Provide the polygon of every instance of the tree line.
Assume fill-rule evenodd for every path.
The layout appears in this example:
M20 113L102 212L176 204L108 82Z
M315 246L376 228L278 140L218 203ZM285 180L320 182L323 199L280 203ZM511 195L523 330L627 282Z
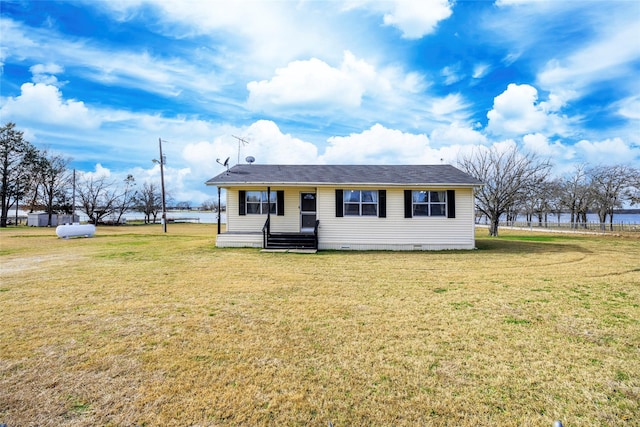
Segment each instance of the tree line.
M19 206L31 212L42 211L48 213L48 225L53 225L52 218L56 213L73 214L77 206L87 215L91 223L96 224L103 222L108 218L116 224L120 223L126 211L135 210L145 214L145 222L155 223L162 208L162 196L159 184L147 182L138 187L133 175L129 175L121 182L117 182L105 176L98 176L88 173L77 173L69 168L71 159L47 150L39 150L24 138L23 132L16 129L15 123L7 123L0 130L0 227L6 227L10 220L9 211ZM217 206L212 202L208 202L212 210Z
M586 227L587 213L593 212L598 215L600 227L613 229L614 210L623 207L625 203L632 205L640 203L640 169L625 165L603 166L592 166L581 164L574 167L573 171L560 178L550 176L552 165L551 161L530 153L522 153L515 144L507 148L494 146L490 148L482 147L459 159L458 164L461 169L483 182L483 186L476 191L476 211L489 219L489 234L497 237L500 220L513 221L517 215L524 215L530 223L536 220L541 224L547 222L549 216L555 215L559 220L562 213L570 214L570 222L573 228Z
M458 167L481 181L484 185L475 192L476 211L489 219L489 235L497 236L501 219L512 220L518 215L525 215L528 221L547 222L549 216L568 213L573 227L586 226L588 211L597 213L601 227L613 226L614 209L622 207L626 203L632 205L640 203L640 170L626 165L600 166L578 165L571 173L557 179L550 175L552 163L533 154L521 152L514 143L507 148L494 146L490 148L481 147L458 160ZM39 210L49 213L49 224L54 213L72 214L78 205L94 225L110 217L118 224L127 210L134 210L144 213L146 222L155 222L161 210L161 190L157 184L145 182L141 187L136 186L135 178L130 174L120 183L103 176L99 177L92 174L82 174L76 179L68 167L70 159L46 150L39 150L23 138L23 133L17 130L14 123L8 123L0 129L0 169L1 183L0 192L1 206L0 227L7 227L9 209L19 204L30 211ZM215 211L219 209L216 202L210 200L203 203L203 208Z

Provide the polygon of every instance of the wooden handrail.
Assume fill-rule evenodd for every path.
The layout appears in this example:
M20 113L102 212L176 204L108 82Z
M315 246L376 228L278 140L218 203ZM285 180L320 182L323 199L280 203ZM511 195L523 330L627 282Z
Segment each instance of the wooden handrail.
M318 249L318 231L320 220L316 220L316 222L314 228L314 234L315 244L315 248Z
M263 235L263 248L267 249L268 238L270 235L270 216L268 216L266 221L262 229Z

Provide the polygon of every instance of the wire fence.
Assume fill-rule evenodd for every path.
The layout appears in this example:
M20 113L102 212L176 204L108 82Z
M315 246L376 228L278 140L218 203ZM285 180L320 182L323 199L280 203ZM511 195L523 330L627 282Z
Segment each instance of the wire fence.
M546 231L581 232L608 233L633 232L640 232L640 223L634 222L615 222L611 223L589 222L583 222L573 223L569 222L533 221L500 221L499 227L523 228L524 229ZM479 221L476 225L489 226L489 222Z

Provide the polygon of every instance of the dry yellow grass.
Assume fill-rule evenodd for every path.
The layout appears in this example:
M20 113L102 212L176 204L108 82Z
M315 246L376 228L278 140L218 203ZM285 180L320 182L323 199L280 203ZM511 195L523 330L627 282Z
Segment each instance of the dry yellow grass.
M165 236L159 226L100 227L94 239L57 240L52 229L21 228L0 230L0 422L10 426L259 425L364 425L549 426L558 418L568 426L637 425L640 412L640 239L628 237L547 235L503 230L499 239L488 239L479 231L477 252L323 252L313 255L263 253L253 249L215 249L215 225L172 225Z

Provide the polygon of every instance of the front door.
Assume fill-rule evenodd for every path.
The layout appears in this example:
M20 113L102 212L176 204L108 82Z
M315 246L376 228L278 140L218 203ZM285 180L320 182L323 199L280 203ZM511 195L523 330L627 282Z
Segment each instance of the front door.
M302 192L300 196L301 200L300 201L301 225L301 232L313 232L315 227L316 219L316 193L312 192Z

